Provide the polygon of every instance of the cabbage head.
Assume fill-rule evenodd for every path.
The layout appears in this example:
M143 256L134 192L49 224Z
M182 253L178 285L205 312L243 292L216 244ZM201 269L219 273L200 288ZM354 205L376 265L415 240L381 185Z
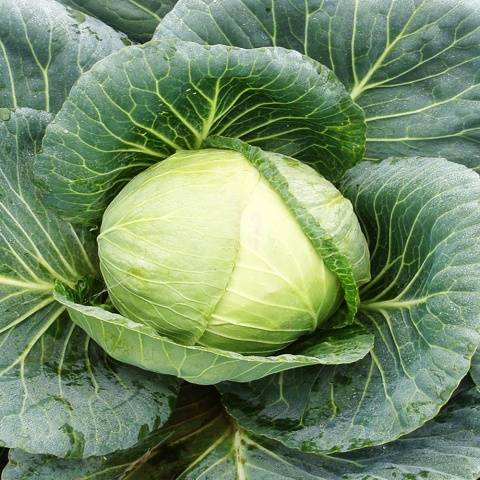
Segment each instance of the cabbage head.
M98 241L101 269L113 304L126 318L154 328L158 333L184 345L198 345L247 354L269 354L281 350L302 336L313 332L335 312L343 297L343 289L337 275L331 271L302 229L297 219L279 194L243 154L234 150L210 149L181 151L145 170L127 184L105 211ZM269 154L273 164L287 182L289 189L304 206L313 205L309 211L329 235L339 238L338 250L351 259L357 284L368 280L369 260L367 244L351 205L333 185L308 166L285 156Z

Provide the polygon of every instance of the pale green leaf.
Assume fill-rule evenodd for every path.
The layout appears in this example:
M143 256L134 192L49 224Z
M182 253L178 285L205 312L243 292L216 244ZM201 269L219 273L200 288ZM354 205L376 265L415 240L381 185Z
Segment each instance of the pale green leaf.
M313 347L309 344L305 346L311 356L304 355L299 352L295 354L284 353L280 355L266 357L251 355L245 355L213 348L183 345L161 336L151 327L136 323L118 314L110 312L100 307L79 305L57 293L55 298L67 308L73 322L79 326L110 355L120 361L154 372L174 375L196 384L214 384L226 380L244 382L270 375L277 372L309 365L349 363L363 358L371 348L373 337L360 328L351 328L346 335L342 330L327 331L317 337L318 343Z

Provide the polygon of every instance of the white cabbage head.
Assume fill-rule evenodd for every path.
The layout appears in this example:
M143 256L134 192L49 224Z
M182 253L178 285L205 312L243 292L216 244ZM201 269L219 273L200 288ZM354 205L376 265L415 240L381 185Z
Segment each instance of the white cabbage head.
M338 307L344 293L337 276L329 270L294 216L280 196L242 154L231 150L206 149L194 151L181 151L141 173L125 186L106 211L98 240L101 268L113 304L125 316L137 322L152 326L161 334L183 344L211 347L247 354L269 354L279 351L302 336L316 330ZM357 282L362 283L368 278L369 258L365 239L350 204L334 186L309 167L287 157L271 154L276 166L296 196L333 236L342 238L338 246L352 261Z

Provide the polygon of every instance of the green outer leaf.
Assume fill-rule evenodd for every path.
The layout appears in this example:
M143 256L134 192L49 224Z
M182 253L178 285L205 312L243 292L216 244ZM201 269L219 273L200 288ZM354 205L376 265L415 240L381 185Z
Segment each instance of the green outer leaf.
M180 478L184 480L196 480L202 478L208 473L209 477L216 480L240 478L247 480L293 479L304 480L396 480L400 478L408 479L445 480L475 480L480 473L480 444L479 440L480 422L479 393L472 389L453 401L437 419L433 420L416 432L385 446L366 449L348 454L327 456L307 455L294 450L289 450L275 442L256 437L240 429L233 430L229 438L216 437L217 443L206 456L198 458Z
M372 255L372 281L361 288L361 300L357 321L375 335L375 347L364 359L352 365L317 367L317 376L305 383L297 397L309 397L308 404L300 411L293 401L286 425L278 415L278 402L300 388L294 371L245 385L223 384L219 386L231 414L246 428L308 452L330 452L350 450L390 441L415 429L434 416L451 395L470 367L470 361L480 339L480 243L480 179L475 173L462 166L440 159L387 159L378 164L364 162L348 172L339 189L351 200L367 235Z
M50 116L46 113L27 109L17 109L8 121L0 122L0 338L0 443L35 453L46 453L64 456L98 455L129 447L168 419L178 386L178 380L140 371L109 359L83 332L68 320L64 307L54 301L52 293L56 281L74 287L79 278L96 273L95 246L87 231L77 231L45 209L33 186L31 170L34 152L40 141Z
M287 0L180 0L159 26L155 37L174 36L181 39L211 44L219 43L249 48L275 45L293 49L305 54L332 69L365 112L367 124L367 159L381 160L389 156L441 156L480 171L480 151L478 147L480 126L479 81L480 57L477 52L480 41L480 13L476 1L462 0L425 0L421 1L389 0L356 1L348 0L308 0L304 2Z
M343 221L347 222L351 219L346 212L342 212L342 220L335 225L335 231L329 231L325 221L325 215L322 209L315 211L309 210L305 204L309 199L304 197L304 191L295 184L295 170L300 167L293 167L288 171L279 160L283 157L270 152L265 152L256 147L252 147L236 139L213 137L207 141L206 145L218 148L228 148L242 153L258 170L295 216L303 231L331 272L335 273L339 280L344 292L344 296L349 310L349 319L352 320L356 313L359 301L358 288L356 280L365 282L369 277L368 250L365 243L366 251L362 252L366 262L359 263L356 257L357 251L349 245L344 245L341 235L345 235L345 228L341 228ZM357 235L358 245L365 241L359 226ZM355 229L349 225L348 231ZM294 158L289 161L295 162Z
M133 40L140 42L144 42L150 40L157 26L161 19L175 4L175 0L57 0L63 4L72 7L95 17L101 20L112 27L125 33Z
M447 480L476 480L480 474L480 394L474 389L464 392L453 400L439 416L414 433L382 447L375 447L345 454L315 456L288 449L275 442L255 436L237 428L223 415L214 415L217 404L209 392L200 389L198 395L209 401L209 410L205 413L206 402L189 405L182 418L184 422L192 424L191 433L170 440L170 444L141 456L141 449L122 452L103 459L90 459L79 462L60 460L50 457L28 455L16 450L11 455L10 464L4 472L3 480L88 480L118 480L118 472L124 472L130 466L128 478L134 480L161 480L170 479L197 480L201 479L230 480L241 478L245 480L396 480L400 479ZM138 463L131 464L133 453L138 457Z
M72 287L83 277L97 272L94 239L87 232L73 229L71 225L57 218L45 209L40 198L32 186L33 180L31 171L34 154L40 142L50 117L47 113L26 109L18 109L8 121L0 122L0 300L2 308L2 314L0 318L0 333L4 334L18 325L29 317L54 301L52 293L56 281Z
M80 329L70 322L63 306L54 303L9 332L2 340L18 346L18 353L12 345L8 350L3 347L0 365L2 371L0 401L0 439L7 445L37 453L47 453L65 457L84 457L107 454L120 449L129 447L167 421L176 398L179 383L177 379L144 372L111 359Z
M362 328L350 330L350 335L344 335L341 330L326 332L314 349L308 344L309 351L314 351L315 356L285 354L269 357L246 355L216 349L197 346L184 346L157 334L153 328L136 323L118 314L112 313L99 307L79 305L70 301L61 295L56 293L56 299L68 308L72 321L86 331L88 335L104 348L107 353L118 360L155 372L170 374L197 384L213 384L226 380L233 380L237 382L245 382L285 370L316 364L334 364L357 361L365 356L371 348L373 338L364 332Z
M295 52L275 48L249 51L221 46L207 47L196 44L164 40L126 48L98 63L79 80L55 120L48 128L35 170L47 191L47 203L73 222L94 223L99 220L105 208L120 186L141 170L180 149L199 148L208 135L218 134L242 139L265 149L290 155L315 166L328 178L338 178L349 167L361 159L363 152L364 131L363 114L329 70Z
M3 0L0 4L0 106L15 109L19 107L28 107L49 112L55 112L59 110L75 81L96 62L123 47L124 37L102 23L90 17L77 18L73 13L53 0Z
M177 474L202 453L202 448L214 440L220 431L230 431L231 426L227 418L214 388L200 387L185 383L181 391L177 404L168 423L163 427L144 439L131 449L117 452L109 456L93 457L82 460L63 460L48 456L33 456L16 449L11 453L9 468L3 473L5 477L44 480L53 480L57 478L63 480L117 480L121 478L136 478L144 480L163 480L176 478Z

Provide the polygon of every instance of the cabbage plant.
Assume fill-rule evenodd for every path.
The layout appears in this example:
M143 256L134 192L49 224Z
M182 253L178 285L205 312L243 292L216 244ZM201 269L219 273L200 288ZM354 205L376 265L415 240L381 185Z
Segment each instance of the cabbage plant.
M149 479L154 480L270 480L477 479L480 475L480 338L480 217L479 83L480 13L475 2L466 0L373 1L201 0L161 1L0 0L0 438L3 480Z

